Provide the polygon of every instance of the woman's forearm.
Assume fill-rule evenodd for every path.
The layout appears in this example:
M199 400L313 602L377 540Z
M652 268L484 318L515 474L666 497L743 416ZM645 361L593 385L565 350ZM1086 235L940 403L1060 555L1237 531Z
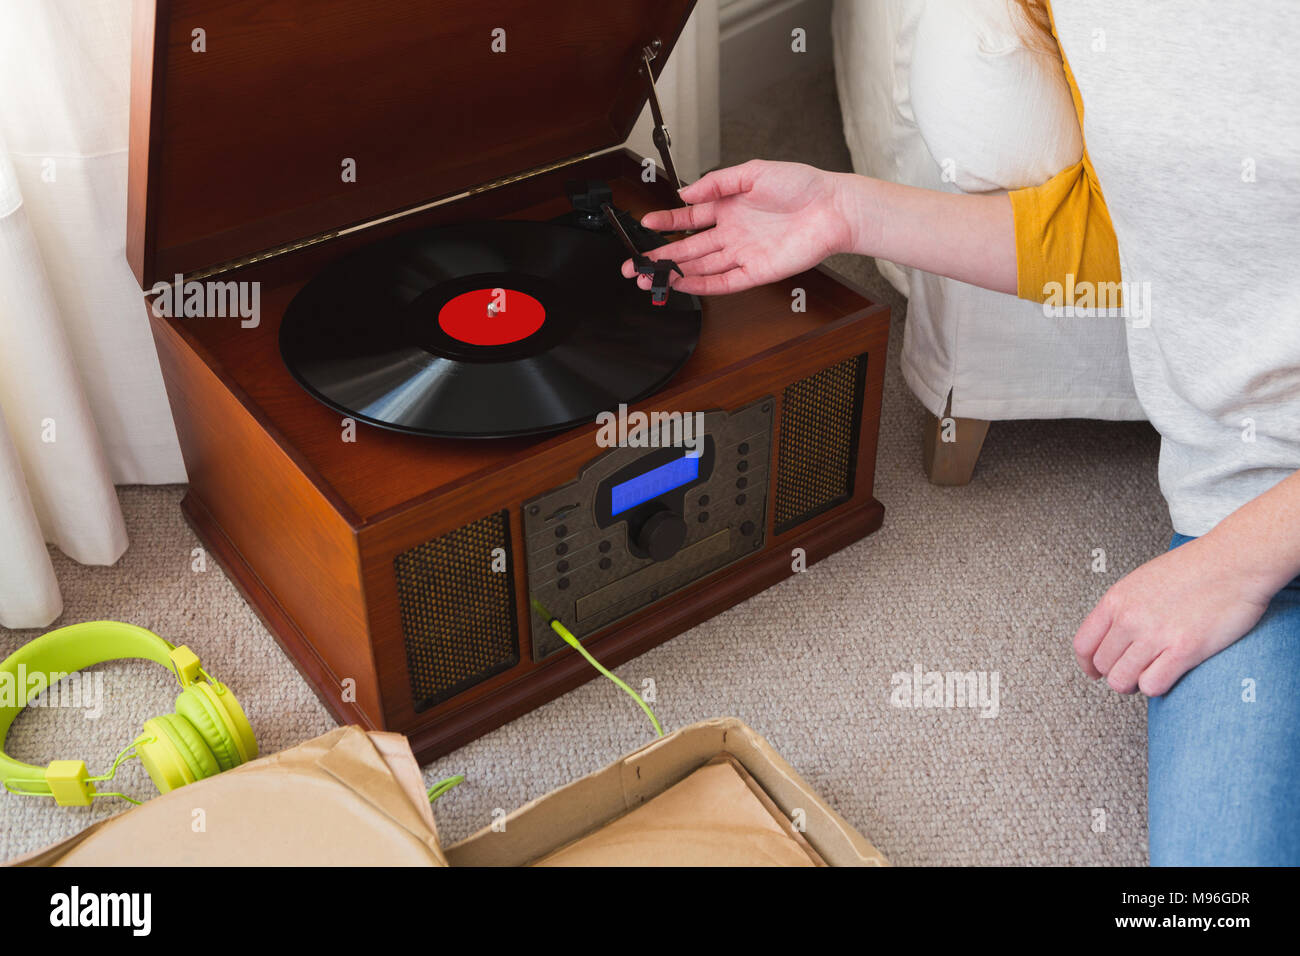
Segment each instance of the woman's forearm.
M836 200L852 231L852 248L843 251L880 258L1014 296L1017 291L1017 264L1014 222L1010 200L1005 194L989 196L950 193L913 187L846 173L838 175Z
M1300 472L1296 472L1272 488L1242 506L1222 520L1206 537L1217 542L1224 557L1225 567L1229 565L1245 573L1249 579L1258 585L1262 594L1271 596L1300 574Z

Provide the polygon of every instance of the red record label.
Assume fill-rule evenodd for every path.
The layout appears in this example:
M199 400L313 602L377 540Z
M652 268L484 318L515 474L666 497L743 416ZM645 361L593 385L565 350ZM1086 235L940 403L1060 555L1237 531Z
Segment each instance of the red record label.
M485 288L462 293L447 301L438 312L438 323L446 334L464 343L481 346L498 346L517 342L537 332L545 322L546 312L541 302L527 293L509 289Z

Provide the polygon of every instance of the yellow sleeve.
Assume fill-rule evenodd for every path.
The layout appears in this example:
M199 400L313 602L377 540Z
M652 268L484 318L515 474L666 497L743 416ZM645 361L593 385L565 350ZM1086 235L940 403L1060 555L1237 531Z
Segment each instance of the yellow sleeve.
M1048 298L1047 284L1054 281L1068 286L1067 275L1072 275L1075 283L1119 283L1121 277L1117 242L1107 207L1085 145L1082 159L1039 186L1011 191L1009 195L1013 211L1017 257L1017 297L1041 302ZM1082 99L1071 70L1062 53L1065 74L1074 102L1081 130L1084 116Z

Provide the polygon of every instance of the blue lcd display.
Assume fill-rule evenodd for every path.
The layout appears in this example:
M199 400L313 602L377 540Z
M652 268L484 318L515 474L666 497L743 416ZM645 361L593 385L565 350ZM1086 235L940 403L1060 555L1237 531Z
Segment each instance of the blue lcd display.
M700 458L689 455L653 469L629 480L613 486L611 490L611 517L698 479Z

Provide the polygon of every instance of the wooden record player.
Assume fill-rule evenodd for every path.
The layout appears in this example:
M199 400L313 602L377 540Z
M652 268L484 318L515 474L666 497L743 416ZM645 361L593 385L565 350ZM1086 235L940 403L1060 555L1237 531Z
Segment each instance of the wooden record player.
M880 527L883 511L872 492L889 311L819 268L782 283L703 301L703 329L693 355L665 388L633 409L704 412L713 444L699 475L656 507L688 532L671 554L650 555L636 542L648 532L610 517L608 482L654 466L653 449L598 447L595 422L545 437L453 440L403 434L345 420L298 385L281 360L276 334L287 305L312 277L362 246L415 228L493 219L549 220L570 210L566 182L608 182L616 205L636 215L678 204L665 172L646 182L641 157L621 148L648 97L643 55L657 73L686 21L693 0L561 0L544 4L488 4L466 0L135 0L127 257L144 290L161 282L258 283L261 319L149 315L191 484L182 506L189 520L332 713L341 721L403 732L422 761L444 753L573 688L596 673L529 611L538 594L600 660L613 667L791 574L794 548L811 563Z

